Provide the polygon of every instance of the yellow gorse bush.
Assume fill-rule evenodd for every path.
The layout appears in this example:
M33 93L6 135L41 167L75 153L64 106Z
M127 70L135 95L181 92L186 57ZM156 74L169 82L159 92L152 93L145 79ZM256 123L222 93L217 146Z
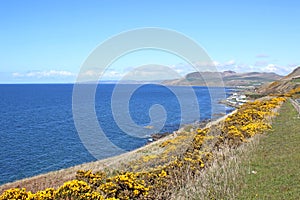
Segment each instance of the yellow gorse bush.
M300 86L299 86L295 88L290 90L291 91L287 92L288 93L284 95L287 97L291 97L297 95L299 96L300 94Z
M281 102L285 101L285 98L281 97L271 99L262 101L257 100L253 102L250 102L244 105L233 114L229 116L225 119L224 124L222 130L222 136L223 136L232 142L232 144L246 141L246 139L254 136L254 135L262 133L267 130L271 128L270 122L270 118L275 115L274 109L279 106Z
M26 189L24 188L20 189L18 188L14 188L12 189L6 190L0 197L1 200L12 199L24 200L29 199L27 198L32 195L31 194L30 192L26 192Z
M78 170L76 174L76 179L79 180L84 181L90 184L93 188L97 188L98 187L102 184L104 183L106 176L107 175L103 172L92 173L92 171L90 170L86 171L82 170Z
M148 193L149 188L145 187L145 183L144 180L139 179L136 173L129 172L125 172L107 179L106 182L99 187L99 190L103 192L108 197L123 199L135 199L140 197L141 196L146 196Z
M29 195L28 199L33 200L51 200L55 198L56 194L56 190L53 188L46 188L48 189L41 191L36 192L38 193L33 194L29 194Z
M93 199L97 200L108 199L167 199L171 194L172 188L183 184L188 181L188 177L201 172L214 159L213 150L217 148L222 148L222 144L231 147L236 147L250 138L271 128L271 119L275 114L274 109L278 108L285 99L280 97L270 99L251 102L245 104L235 112L227 117L222 123L212 128L197 129L189 132L185 131L181 133L176 137L167 140L161 143L160 148L164 149L160 155L149 155L142 157L134 163L129 163L133 165L140 165L143 163L155 163L156 165L143 170L132 172L119 172L109 176L103 172L99 172L93 173L90 169L89 171L79 170L76 175L76 179L71 181L66 182L60 187L56 189L50 188L33 194L25 189L11 189L6 191L0 196L0 200L13 199L39 200L62 199Z

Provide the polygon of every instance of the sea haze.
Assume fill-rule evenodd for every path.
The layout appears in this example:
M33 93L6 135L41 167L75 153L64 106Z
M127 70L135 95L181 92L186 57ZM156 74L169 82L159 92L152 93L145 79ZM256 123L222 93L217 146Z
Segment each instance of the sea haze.
M95 161L95 158L86 150L79 137L75 127L72 115L72 98L73 84L16 84L14 85L0 85L0 143L0 185L5 183L51 171L69 167L91 161ZM209 90L205 87L193 87L199 104L200 112L200 119L192 116L185 119L181 119L181 109L177 97L166 87L159 85L143 85L136 90L132 95L128 104L132 120L138 125L144 127L150 123L149 110L153 105L158 104L164 107L166 114L166 123L160 132L171 132L179 128L181 123L190 123L210 118L220 112L224 111L224 106L218 103L225 96L220 96L212 100L210 99ZM101 127L111 141L116 145L128 151L138 148L146 144L148 138L138 138L127 134L122 131L114 120L111 108L111 99L115 85L113 84L100 84L97 88L95 99L95 110ZM171 86L182 93L184 98L191 98L185 94L188 87ZM132 85L123 85L119 87L125 93L131 89ZM215 106L214 114L211 111L211 105ZM117 97L122 97L122 91Z

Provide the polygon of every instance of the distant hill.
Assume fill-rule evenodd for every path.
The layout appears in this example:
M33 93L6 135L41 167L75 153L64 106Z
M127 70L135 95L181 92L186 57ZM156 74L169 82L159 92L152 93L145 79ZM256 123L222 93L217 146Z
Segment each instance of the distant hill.
M298 67L297 68L293 70L293 72L283 78L283 80L291 80L295 79L300 78L300 66Z
M279 80L275 81L274 82L267 85L265 85L260 88L259 88L258 92L262 94L285 94L291 90L300 87L300 66L295 69L291 73L284 77Z
M225 71L223 72L195 72L187 74L184 78L164 81L162 83L166 85L195 85L204 86L208 85L213 86L220 86L222 85L219 80L222 79L225 86L258 86L275 81L279 80L283 77L275 73L263 73L257 72L239 73L232 71ZM205 77L205 81L204 79L203 77Z

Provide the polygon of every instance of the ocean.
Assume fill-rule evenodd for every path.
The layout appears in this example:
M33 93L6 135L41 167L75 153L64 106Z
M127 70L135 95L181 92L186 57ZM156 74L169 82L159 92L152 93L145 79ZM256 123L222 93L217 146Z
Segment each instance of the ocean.
M86 148L80 138L73 119L72 104L73 84L2 84L0 88L0 166L0 185L9 182L51 171L57 170L88 162L97 160ZM198 105L192 105L185 106L184 111L193 113L196 106L201 116L186 115L182 117L183 108L181 102L188 102L190 98L188 91L191 87L168 86L168 87L152 84L143 85L132 92L126 105L121 105L123 97L131 91L134 85L119 85L118 95L114 94L115 84L98 84L95 96L95 112L99 125L107 137L113 144L126 151L134 150L146 144L149 139L150 133L158 133L171 132L178 129L182 125L216 117L220 113L233 111L218 102L225 98L222 93L211 98L211 92L217 93L224 89L220 88L193 87ZM145 134L140 137L129 134L119 127L123 114L118 112L118 108L112 109L112 98L115 98L116 105L128 108L131 119L136 125L145 128ZM151 119L149 112L154 105L160 105L164 110L163 115L158 114L153 117L157 122L164 121L163 126L159 128L149 126ZM127 125L125 120L123 124L128 132L134 132L135 126ZM109 155L103 155L104 159ZM176 96L173 91L177 91ZM225 89L227 93L229 89Z

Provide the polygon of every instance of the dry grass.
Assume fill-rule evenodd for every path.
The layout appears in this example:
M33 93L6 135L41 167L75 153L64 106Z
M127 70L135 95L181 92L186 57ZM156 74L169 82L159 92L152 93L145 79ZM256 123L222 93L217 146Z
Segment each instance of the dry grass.
M222 199L299 199L299 176L300 172L299 161L299 127L300 123L296 112L292 110L291 103L287 102L280 111L281 115L277 117L273 125L273 129L262 135L257 135L247 142L235 149L232 149L225 146L220 151L214 150L214 159L210 166L196 176L192 176L188 173L185 173L190 181L185 185L183 183L180 188L174 188L172 199L204 199L202 200Z
M6 190L12 188L25 188L29 191L35 192L41 190L52 187L56 188L60 186L65 182L75 179L76 173L79 170L91 170L94 172L101 171L105 171L109 170L109 172L120 171L126 171L127 169L128 163L141 159L141 157L149 155L156 155L160 154L163 150L159 145L166 140L176 137L174 134L168 136L133 151L125 153L120 155L97 161L83 164L68 168L43 174L13 182L5 184L0 186L0 195ZM190 128L185 127L178 131L179 132L183 131ZM191 124L188 126L192 128Z
M208 167L196 176L190 176L188 184L182 186L179 190L175 190L173 193L172 199L201 199L205 200L218 199L236 199L238 191L240 190L243 184L243 179L241 178L252 171L248 170L244 170L244 168L241 168L241 163L247 161L253 149L255 149L259 143L260 138L264 136L261 135L256 136L247 143L245 143L237 148L238 149L233 149L226 147L219 151L213 151L214 159L210 166Z
M227 140L220 139L223 131L222 127L224 118L208 124L209 130L205 139L201 145L201 149L197 149L201 155L208 153L212 155L212 160L208 156L203 169L196 171L191 168L193 162L182 167L175 168L172 172L171 183L167 182L167 187L162 191L157 191L156 199L228 199L236 199L238 192L244 185L244 177L252 172L250 168L245 171L245 166L240 163L247 163L251 153L257 146L262 135L257 136L240 145L229 145ZM76 172L79 170L105 171L108 175L113 174L118 171L146 171L154 167L161 166L167 163L171 163L173 158L178 158L183 156L189 152L190 148L197 148L192 145L195 135L198 131L196 126L190 125L183 128L174 134L136 150L125 154L99 161L76 166L68 169L57 171L5 185L0 187L0 193L6 189L14 187L25 187L30 191L34 192L47 188L52 187L56 188L69 180L75 179ZM163 194L165 190L169 194ZM137 170L133 166L138 166ZM162 196L161 198L159 196L160 192Z
M167 157L168 149L166 148L162 148L161 144L166 141L172 139L176 141L176 137L184 135L186 142L173 144L174 148L176 146L175 150L171 151L172 155L181 153L187 149L194 136L192 132L198 128L194 125L188 125L177 131L177 132L150 144L130 152L117 156L93 162L87 163L69 168L44 174L14 182L5 184L0 187L0 194L4 191L11 188L25 188L29 191L35 192L51 187L56 188L64 184L64 182L75 179L76 172L79 170L105 171L109 170L109 173L114 173L114 171L126 171L130 170L134 171L139 170L141 171L146 170L153 166L158 166L162 159L165 163L167 159L160 157L160 156L165 154ZM198 196L198 193L192 192L193 189L198 192L201 197L207 190L212 191L212 187L206 184L204 188L202 182L209 183L209 178L213 177L217 179L221 180L221 176L220 172L225 171L227 163L223 163L225 158L225 162L236 160L233 156L234 153L229 149L226 148L214 153L214 155L222 159L216 159L211 167L207 168L199 177L195 177L188 168L178 174L184 174L183 176L175 178L174 186L175 185L182 190L178 191L174 191L175 199L181 198L184 199L191 197L183 195L193 195ZM209 123L205 126L218 130L226 116L225 116L217 120ZM145 163L143 159L148 156L154 157L152 156L159 155L156 159L148 160L150 161ZM209 149L213 148L214 144L211 141L204 146ZM211 131L211 135L217 135L220 133ZM202 188L201 193L199 190L196 186L197 186ZM140 166L136 169L132 168L132 166ZM200 182L196 179L203 180L199 186ZM189 182L189 185L184 185ZM182 139L178 140L182 142ZM191 184L193 187L189 187Z

